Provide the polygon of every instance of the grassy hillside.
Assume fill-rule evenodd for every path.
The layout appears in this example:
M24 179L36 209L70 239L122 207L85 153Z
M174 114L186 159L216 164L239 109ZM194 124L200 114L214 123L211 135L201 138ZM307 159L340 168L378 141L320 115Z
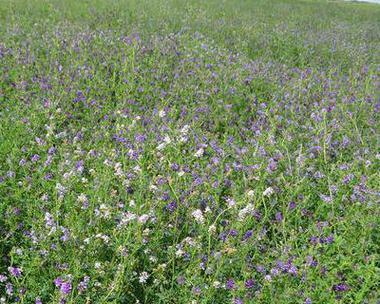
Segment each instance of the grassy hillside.
M375 303L379 300L380 264L379 204L380 192L379 116L380 106L380 5L334 1L279 1L257 0L209 1L57 0L0 0L0 255L0 303L215 303Z

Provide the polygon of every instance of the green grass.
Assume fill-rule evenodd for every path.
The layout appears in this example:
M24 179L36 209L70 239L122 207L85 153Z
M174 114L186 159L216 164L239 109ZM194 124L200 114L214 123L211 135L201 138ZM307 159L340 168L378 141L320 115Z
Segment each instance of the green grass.
M380 5L331 1L242 1L177 1L116 1L0 0L0 254L0 303L221 303L377 303L380 299L379 168L379 137Z

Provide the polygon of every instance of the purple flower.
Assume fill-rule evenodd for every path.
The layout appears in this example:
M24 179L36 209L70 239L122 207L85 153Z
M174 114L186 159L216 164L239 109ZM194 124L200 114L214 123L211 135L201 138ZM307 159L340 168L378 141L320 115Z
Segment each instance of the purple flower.
M7 281L7 276L3 275L4 274L0 274L0 282L3 282Z
M84 162L83 160L79 160L76 164L75 167L78 172L82 173L84 169Z
M248 230L244 235L243 237L243 241L245 241L252 237L253 236L253 232L252 230Z
M281 212L277 212L275 216L277 222L281 222L283 220L283 216Z
M55 153L57 149L53 146L48 149L48 154L51 155L55 154Z
M55 279L54 282L54 283L56 287L60 287L62 285L63 281L60 277L59 277Z
M250 289L254 287L254 280L252 279L247 279L245 282L245 288Z
M135 141L138 143L142 143L146 140L146 136L142 134L136 134L135 137Z
M337 292L344 292L349 290L348 284L347 286L345 283L339 283L341 284L337 284L333 285L332 289Z
M179 172L180 166L176 163L172 163L170 167L171 167L172 170L177 172L178 170Z
M7 283L5 287L6 289L6 294L11 296L12 294L13 296L13 285L11 283Z
M77 288L80 293L83 293L88 287L88 285L90 278L89 276L85 276L81 282L79 283Z
M67 281L64 281L60 286L60 292L65 295L70 294L72 289L72 287L71 282Z
M320 197L324 202L329 203L333 202L332 201L332 197L327 195L321 194L320 193Z
M291 265L288 271L289 273L295 276L297 276L298 272L297 267L293 265Z
M40 158L41 157L37 154L35 154L31 157L31 161L33 162L37 162Z
M226 289L231 290L233 290L235 287L235 283L233 279L231 278L229 278L226 283Z
M176 210L177 206L177 203L174 201L170 202L170 203L166 205L166 209L171 213L172 213Z
M16 277L20 277L22 272L23 271L19 268L15 267L8 267L8 270L12 276Z
M201 293L201 288L197 286L193 288L192 291L194 295L200 295Z
M179 276L177 279L177 283L180 285L184 285L185 283L185 278L183 276Z
M42 302L40 298L38 296L35 300L35 304L42 304Z
M312 304L312 302L310 298L306 298L305 300L305 304Z
M240 298L234 298L233 303L234 304L243 304L244 303L242 299Z
M272 173L277 170L277 162L273 159L271 158L269 161L267 168L267 172L270 173Z
M295 209L297 205L296 204L296 203L292 201L292 202L289 203L288 208L291 210Z

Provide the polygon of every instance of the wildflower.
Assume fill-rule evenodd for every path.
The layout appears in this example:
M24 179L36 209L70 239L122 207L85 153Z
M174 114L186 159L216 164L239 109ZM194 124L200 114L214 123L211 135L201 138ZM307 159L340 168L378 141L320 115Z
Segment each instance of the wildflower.
M164 118L166 115L166 114L165 110L161 110L160 112L159 110L159 116L160 118Z
M201 149L198 149L194 155L194 156L198 158L202 157L204 153L204 149L203 148L199 148Z
M201 288L197 286L195 287L193 287L192 291L194 295L200 295L201 293Z
M263 193L264 196L268 196L268 197L272 195L274 192L274 191L272 187L268 187Z
M77 288L80 293L82 293L88 288L88 284L90 280L90 277L89 276L85 276L81 282L79 283Z
M198 223L202 224L204 221L204 217L202 211L200 209L196 209L196 210L192 212L192 215Z
M37 154L35 154L31 157L31 161L35 163L36 162L40 159L40 156Z
M247 279L245 282L245 288L250 289L254 287L254 280L250 279Z
M6 294L10 296L14 295L13 294L13 285L11 283L7 283L5 287L6 289Z
M252 230L248 230L244 235L243 237L243 241L245 241L249 239L253 236L253 232Z
M63 295L67 295L71 293L72 287L71 282L67 281L65 281L61 283L60 287L60 291Z
M283 218L283 216L281 212L277 212L275 216L277 222L282 222Z
M233 300L233 304L243 304L244 303L242 299L240 298L234 298Z
M227 198L226 201L228 203L229 207L232 207L236 205L236 202L231 198Z
M349 290L349 286L348 285L344 283L340 283L340 284L333 285L332 289L337 292L344 292Z
M252 190L250 190L247 192L247 196L252 199L254 196L254 191Z
M208 230L209 234L215 234L216 230L216 226L215 225L211 225L211 227L210 225Z
M227 280L226 285L226 289L231 290L235 288L235 283L233 279L231 278Z
M148 280L149 276L150 275L146 272L142 272L141 274L140 272L139 281L141 284L147 283L145 282Z
M141 215L138 219L138 222L144 224L149 220L149 215L145 214Z
M320 193L320 197L324 202L329 203L333 202L332 201L332 197L327 195L321 194Z
M8 270L12 276L16 277L20 277L22 272L23 271L19 268L15 267L8 267Z
M177 283L180 285L184 285L185 284L185 280L184 276L179 276L177 279Z
M272 280L272 277L269 275L265 275L264 279L269 282L273 281Z

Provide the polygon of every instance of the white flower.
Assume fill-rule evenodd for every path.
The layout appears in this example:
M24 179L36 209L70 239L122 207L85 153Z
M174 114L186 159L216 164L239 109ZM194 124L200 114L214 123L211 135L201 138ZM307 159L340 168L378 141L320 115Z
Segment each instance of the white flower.
M163 150L167 144L166 142L162 142L162 143L158 145L156 149L159 150Z
M77 198L77 201L81 203L83 203L87 201L87 198L85 194L81 193Z
M168 144L172 142L171 141L170 137L166 134L164 138L164 142Z
M253 198L254 196L254 191L253 190L249 190L247 193L247 195L249 198Z
M273 188L272 187L268 187L263 193L264 196L269 196L273 194L274 192Z
M238 215L239 221L243 221L246 217L246 216L254 211L254 206L252 204L248 204L246 207L240 210Z
M175 254L176 254L177 257L181 257L184 253L184 252L182 249L178 249Z
M231 198L227 198L226 201L228 203L229 207L232 207L236 205L236 202Z
M141 173L142 171L142 170L139 165L136 165L133 169L135 173Z
M162 118L166 116L166 112L164 110L160 110L162 111L159 111L159 117Z
M148 221L149 217L149 215L145 214L141 215L138 219L138 222L144 224Z
M214 234L216 231L216 226L215 225L211 225L211 227L210 225L208 230L209 234Z
M192 212L192 216L194 217L197 222L202 224L204 221L204 217L202 211L200 209L196 209L196 210Z
M150 256L149 259L151 262L156 263L158 259L156 259L158 258L154 256Z
M204 149L203 148L199 148L201 149L197 150L195 154L193 155L198 158L202 157L204 153Z
M146 283L147 279L149 278L149 274L146 272L142 272L141 274L140 272L139 281L139 282L143 284Z
M184 125L180 132L182 135L187 135L190 128L189 125Z
M129 212L125 212L127 213L124 213L118 226L119 227L125 226L130 222L136 219L137 218L136 214Z

